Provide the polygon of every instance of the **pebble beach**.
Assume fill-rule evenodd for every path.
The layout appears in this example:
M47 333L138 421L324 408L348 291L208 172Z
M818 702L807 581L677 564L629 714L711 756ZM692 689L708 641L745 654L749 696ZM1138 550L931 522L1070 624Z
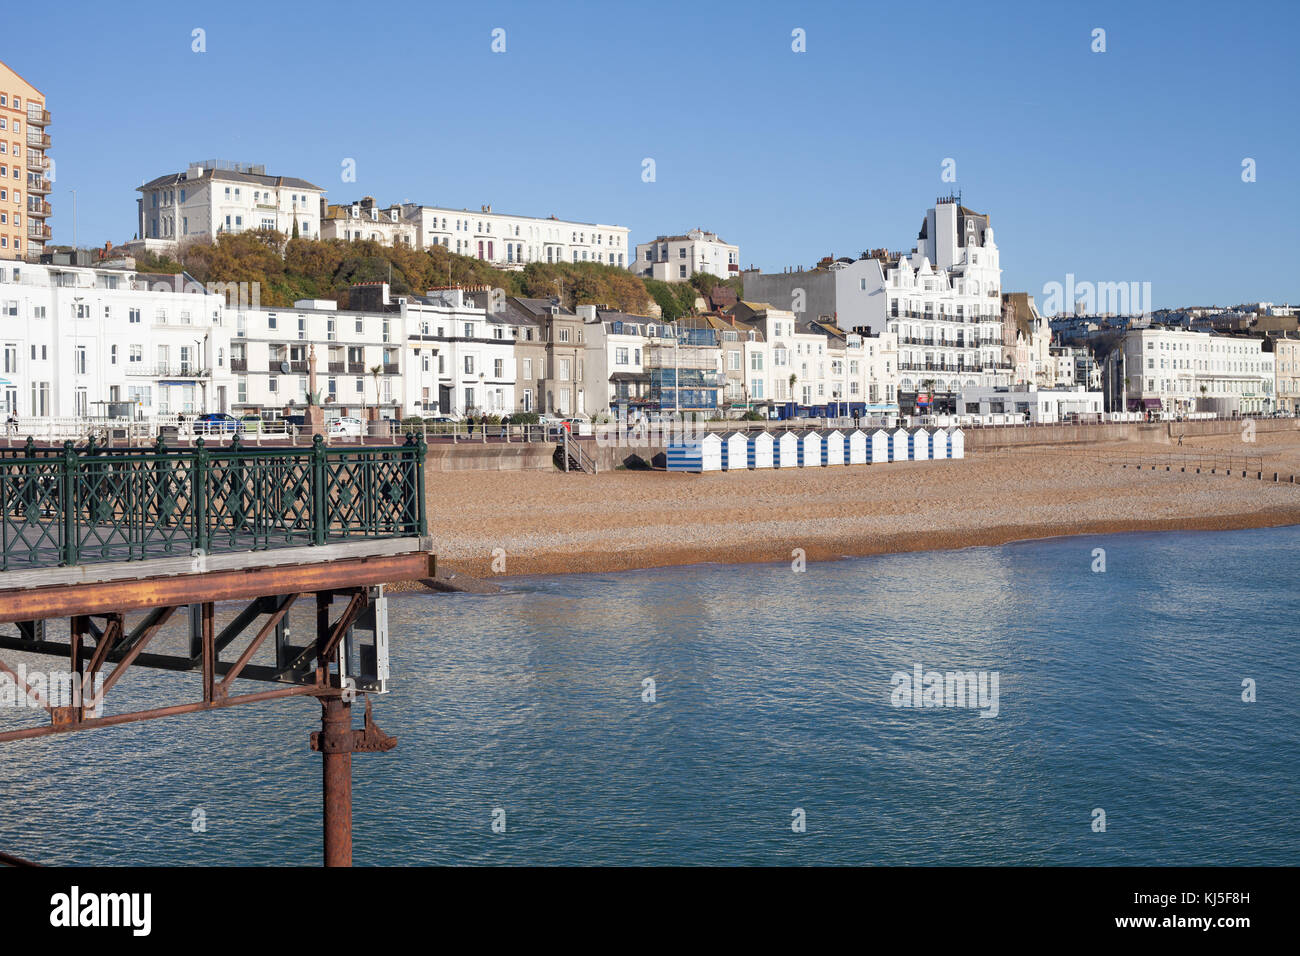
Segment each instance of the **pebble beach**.
M1294 472L1300 482L1300 432L1262 434L1249 445L1234 435L1189 440L1182 446L1125 442L1080 446L1039 445L1007 451L973 451L965 460L696 474L621 470L592 475L551 472L440 472L427 475L430 528L440 568L479 578L537 574L588 573L702 563L790 562L797 548L810 561L892 552L965 548L1056 536L1167 530L1219 530L1300 524L1300 484L1287 483ZM1259 460L1268 480L1196 472L1191 464L1155 471L1119 466L1123 460L1200 456L1247 456Z

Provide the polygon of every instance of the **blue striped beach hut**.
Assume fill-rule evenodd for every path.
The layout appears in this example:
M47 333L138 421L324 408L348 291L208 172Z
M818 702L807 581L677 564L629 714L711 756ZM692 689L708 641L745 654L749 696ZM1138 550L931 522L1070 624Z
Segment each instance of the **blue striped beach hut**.
M955 428L949 434L949 447L950 445L949 457L953 459L959 459L964 458L964 432L959 428Z
M699 439L670 443L666 451L667 469L674 471L699 472L722 470L722 440L715 434L708 434Z
M791 431L786 431L776 437L774 449L775 453L774 464L776 468L790 468L799 466L799 453L800 443L798 433Z
M833 429L822 436L822 454L821 463L826 466L846 464L846 445L844 433L837 429Z
M869 450L870 455L869 459L871 463L885 463L891 460L891 443L889 433L883 429L877 429L870 435Z
M910 459L910 435L906 428L900 427L891 434L890 453L890 461L906 461Z
M943 428L936 428L931 435L931 457L934 459L947 459L949 455L948 434Z
M867 434L860 429L856 429L848 435L846 444L847 450L846 464L867 464L869 439Z
M813 429L799 433L798 463L800 467L819 467L823 464L822 455L823 440L821 434Z
M748 444L748 466L752 469L769 469L774 467L774 439L770 432L762 431L750 436Z
M918 428L912 432L909 443L911 452L910 459L918 461L929 460L931 456L930 433L924 428Z
M721 459L723 470L745 470L750 467L749 458L749 442L745 433L736 431L722 436Z

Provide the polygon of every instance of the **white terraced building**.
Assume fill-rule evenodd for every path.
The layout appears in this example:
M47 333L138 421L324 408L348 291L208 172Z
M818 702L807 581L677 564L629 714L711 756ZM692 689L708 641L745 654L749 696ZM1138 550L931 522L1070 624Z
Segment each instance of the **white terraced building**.
M229 410L234 396L230 365L231 331L223 297L210 293L189 277L143 274L133 270L26 264L0 261L0 411L17 419L115 417L149 418L160 415Z
M263 165L208 160L191 164L184 172L162 176L139 186L137 239L124 245L127 251L170 251L179 242L195 237L212 238L219 234L269 228L291 236L296 226L300 238L320 239L321 200L325 190L300 178L267 175Z
M376 406L380 417L399 418L403 403L404 331L402 315L388 312L339 310L334 300L301 300L286 308L251 308L236 310L231 348L231 364L234 377L233 412L237 415L255 414L267 419L303 414L309 391L309 361L313 347L316 355L317 388L326 419L342 416L364 418Z
M476 211L409 204L402 204L402 217L415 227L414 245L421 250L440 244L451 252L480 259L500 268L521 269L527 262L594 262L626 268L628 264L628 229L621 226L514 215L495 212L489 204Z
M1220 415L1271 413L1276 407L1274 354L1263 350L1264 339L1158 327L1129 330L1124 337L1121 347L1111 352L1106 361L1106 386L1110 393L1112 410L1147 411L1180 414L1205 411Z
M427 416L504 415L516 410L516 331L504 314L488 310L488 289L443 288L428 291L425 295L400 297L396 300L407 330L408 364L405 401L406 414Z

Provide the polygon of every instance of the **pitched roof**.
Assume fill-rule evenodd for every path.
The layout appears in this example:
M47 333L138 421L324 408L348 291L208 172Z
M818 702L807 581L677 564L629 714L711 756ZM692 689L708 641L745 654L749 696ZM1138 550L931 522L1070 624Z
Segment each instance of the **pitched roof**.
M204 168L200 176L193 179L188 177L188 172L164 175L137 187L137 192L169 185L177 185L183 183L193 183L202 180L237 182L272 187L300 188L324 192L323 188L299 178L252 174L220 169Z

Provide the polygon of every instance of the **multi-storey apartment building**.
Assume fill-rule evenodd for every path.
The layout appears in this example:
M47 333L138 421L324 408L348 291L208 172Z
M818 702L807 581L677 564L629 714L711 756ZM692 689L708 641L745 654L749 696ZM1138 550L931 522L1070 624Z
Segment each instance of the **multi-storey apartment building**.
M149 275L125 269L105 269L0 262L0 411L20 417L148 417L163 414L230 410L233 401L230 359L232 352L224 298L209 292L188 276Z
M270 419L299 414L308 403L310 360L315 353L318 397L327 420L336 416L399 418L404 401L405 337L401 313L377 310L340 310L335 300L298 300L290 308L247 308L236 311L231 348L231 369L234 379L233 410L238 414L254 414Z
M1293 414L1300 414L1300 338L1286 337L1273 338L1275 370L1275 387L1278 406L1279 410Z
M909 256L878 249L857 260L826 261L815 270L764 275L754 272L743 273L746 297L792 311L805 320L830 319L837 327L869 333L884 329L898 336L901 402L906 411L913 408L918 394L939 393L950 407L961 387L1008 385L1014 373L1013 364L1006 356L1001 297L999 252L988 217L962 206L956 196L941 198L928 210L918 235L917 246Z
M208 160L192 164L183 172L161 176L137 188L138 238L125 245L127 250L170 251L178 242L197 237L213 238L218 234L260 229L276 230L288 236L320 239L321 203L325 190L299 178L267 175L263 165Z
M1240 335L1225 335L1155 326L1127 331L1120 345L1107 354L1104 381L1109 409L1166 413L1213 412L1221 415L1266 413L1275 409L1275 373L1273 352L1264 350L1265 339Z
M47 129L50 119L44 95L5 64L0 61L0 259L19 259L38 260L52 234L48 221L53 214L49 198L52 187L52 163L48 156L50 139Z
M452 252L484 260L499 268L519 269L529 262L597 262L626 268L628 264L628 228L620 226L560 220L556 217L540 218L498 213L486 204L478 212L412 204L402 204L402 217L415 228L414 243L418 250L440 245Z
M320 239L340 239L346 241L371 240L390 245L415 246L416 226L402 217L402 207L395 205L383 210L379 208L374 198L367 195L357 202L341 205L326 204L322 200L321 232Z
M633 270L640 276L671 282L684 282L696 273L707 273L724 278L737 277L740 271L738 246L727 243L714 234L697 228L683 235L660 236L651 242L637 245Z
M517 368L515 329L503 312L492 309L492 294L484 286L467 289L451 287L429 290L426 295L401 297L398 301L407 327L407 343L412 351L406 391L406 406L411 414L460 416L509 414L519 406L516 390Z

